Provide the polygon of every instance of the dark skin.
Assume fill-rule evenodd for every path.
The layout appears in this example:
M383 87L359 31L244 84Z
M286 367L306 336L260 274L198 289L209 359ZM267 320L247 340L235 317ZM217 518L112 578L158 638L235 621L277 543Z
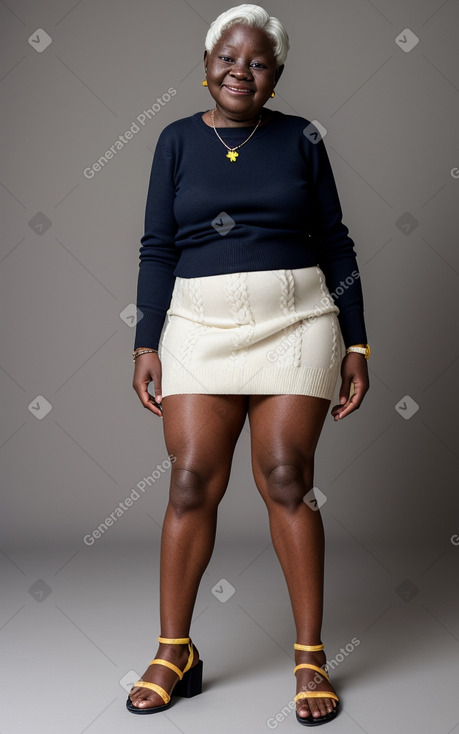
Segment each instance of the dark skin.
M314 453L330 404L330 400L300 395L169 395L162 399L161 384L161 362L157 354L143 354L135 360L133 386L143 406L157 416L162 417L167 452L177 457L171 468L170 494L162 531L160 598L161 637L188 637L195 600L201 577L211 558L215 537L218 506L227 488L234 449L247 415L250 427L253 476L267 508L272 540L286 579L296 630L296 642L313 646L320 643L323 605L324 537L321 515L304 503L303 497L313 486ZM210 53L203 53L209 91L215 103L215 123L217 127L255 125L283 70L277 66L271 39L261 30L238 24L226 30ZM359 408L369 387L367 362L362 354L350 353L342 360L339 404L330 411L335 421L341 420ZM297 710L301 717L318 717L334 710L335 700L325 697L298 701ZM161 686L171 693L178 679L174 671L159 665L149 667L142 677ZM183 670L188 658L187 646L160 644L155 656L171 661ZM164 704L156 692L138 687L131 690L130 699L139 708L154 707ZM320 667L326 662L325 652L295 651L295 663L311 663ZM303 669L296 673L297 692L307 689L314 677L314 671ZM157 403L162 405L161 411L153 401L147 387L152 380ZM325 679L314 690L335 691ZM211 125L211 112L203 113L204 123ZM265 110L263 125L269 122L269 110ZM199 658L198 650L194 648L196 665Z
M232 127L256 125L263 107L270 97L283 71L284 66L277 66L271 43L263 31L242 25L236 25L224 32L210 54L204 51L204 63L209 91L215 102L215 123L217 127ZM207 111L202 117L208 125L212 125L211 112ZM239 90L239 94L232 92L235 88Z

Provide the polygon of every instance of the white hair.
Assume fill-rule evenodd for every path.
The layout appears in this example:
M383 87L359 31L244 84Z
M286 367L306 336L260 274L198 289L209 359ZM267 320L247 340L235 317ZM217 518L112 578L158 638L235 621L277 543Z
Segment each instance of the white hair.
M253 28L261 28L273 40L274 53L278 67L284 64L289 50L289 39L286 31L282 24L276 17L270 16L266 10L259 6L254 4L242 4L229 9L222 13L212 22L205 39L205 49L210 53L216 43L220 38L223 32L233 25L240 23L244 23Z

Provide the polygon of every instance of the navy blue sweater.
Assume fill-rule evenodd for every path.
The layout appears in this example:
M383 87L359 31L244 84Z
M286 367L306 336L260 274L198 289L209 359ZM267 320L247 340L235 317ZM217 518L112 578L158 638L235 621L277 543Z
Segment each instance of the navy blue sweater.
M185 278L246 271L301 268L318 265L324 273L328 288L340 312L338 316L345 346L366 342L362 292L354 245L342 220L342 211L328 155L322 139L316 142L304 131L310 123L308 119L273 111L272 116L239 151L236 163L225 157L228 151L202 118L202 111L165 126L158 139L152 163L145 213L145 232L141 240L137 293L137 307L144 316L137 322L134 346L157 348L176 277ZM247 138L253 127L218 128L219 134L231 148Z

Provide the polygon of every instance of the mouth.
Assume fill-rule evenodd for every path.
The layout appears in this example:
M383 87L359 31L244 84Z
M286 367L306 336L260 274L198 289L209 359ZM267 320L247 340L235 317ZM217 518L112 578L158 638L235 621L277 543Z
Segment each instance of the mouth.
M222 85L226 90L232 94L239 95L250 95L254 93L252 89L249 88L236 86L232 85Z

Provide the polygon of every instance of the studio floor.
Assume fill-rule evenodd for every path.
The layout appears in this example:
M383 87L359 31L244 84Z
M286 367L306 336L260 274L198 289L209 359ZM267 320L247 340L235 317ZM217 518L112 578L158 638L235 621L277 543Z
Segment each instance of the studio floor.
M266 734L270 731L283 733L305 730L297 723L291 704L295 691L293 668L294 629L285 583L273 548L266 540L230 543L219 541L201 584L192 625L192 637L204 661L203 694L190 699L175 698L169 711L151 716L133 716L124 705L132 682L142 674L155 651L158 632L158 543L156 538L150 546L122 547L101 543L75 551L62 547L0 554L3 594L1 609L0 652L2 663L0 734L46 733L93 734L148 732L195 734L204 732ZM440 554L432 548L432 561L418 578L407 578L402 567L396 570L397 549L391 548L391 558L366 550L350 541L327 545L323 637L333 683L343 702L339 716L319 731L353 734L459 734L459 651L457 603L457 549L452 546Z

